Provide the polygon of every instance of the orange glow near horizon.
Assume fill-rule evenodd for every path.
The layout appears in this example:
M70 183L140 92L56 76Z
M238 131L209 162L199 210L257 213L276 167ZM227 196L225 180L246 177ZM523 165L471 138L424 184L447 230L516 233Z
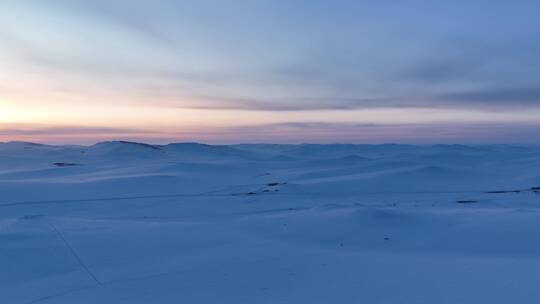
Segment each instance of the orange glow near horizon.
M266 110L214 108L198 108L200 100L184 98L176 102L165 99L159 95L135 95L131 92L126 94L89 91L79 92L74 91L64 92L43 88L51 84L34 83L36 90L24 91L23 87L13 85L11 91L0 91L0 141L10 141L15 140L51 143L90 143L105 140L123 139L128 140L141 140L158 142L179 141L230 142L246 140L257 141L267 138L277 141L294 141L293 135L298 142L308 140L315 141L319 138L332 138L332 131L338 137L344 134L341 130L309 130L305 128L268 131L265 126L284 124L348 124L384 126L395 129L393 137L400 140L399 131L400 125L459 124L480 124L507 123L536 124L540 119L540 109L515 109L511 111L484 111L471 109L424 107L393 107L350 109ZM348 136L354 140L384 140L385 133L378 129L381 139L368 131L358 130L356 138L351 132ZM259 133L249 132L256 127ZM220 101L205 100L210 104ZM423 134L418 134L417 138L422 139Z
M298 141L317 138L317 134L324 133L321 137L333 138L331 134L321 131L298 130L282 132L280 137L270 132L265 133L264 126L292 123L307 124L311 123L377 125L390 127L409 124L422 125L449 123L455 124L470 123L511 123L517 120L532 124L540 121L540 111L487 112L453 109L421 108L380 108L349 110L272 111L241 110L229 109L203 109L157 106L147 106L143 104L111 103L63 102L20 100L8 102L6 97L0 96L0 141L10 141L14 140L59 143L89 143L105 140L123 139L127 140L136 139L163 143L170 141L192 141L215 142L248 139L257 142L257 135L248 131L254 127L260 127L260 141L267 137L279 140L291 141L294 134ZM359 131L365 139L374 137L369 132ZM235 137L234 130L243 130L238 132ZM397 130L394 135L399 139Z
M156 131L176 128L180 126L191 128L280 123L293 122L330 122L373 124L431 123L444 122L511 122L517 120L524 122L537 122L540 118L540 109L536 110L495 111L491 112L442 108L378 108L335 110L283 111L248 110L232 109L204 109L184 107L150 106L139 104L117 104L43 101L37 102L8 102L0 96L0 124L73 125L77 126L138 128L142 126Z

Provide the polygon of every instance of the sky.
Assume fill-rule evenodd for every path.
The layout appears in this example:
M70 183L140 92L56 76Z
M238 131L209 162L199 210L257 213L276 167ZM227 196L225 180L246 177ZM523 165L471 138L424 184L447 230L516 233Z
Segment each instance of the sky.
M75 0L0 0L0 141L20 140L47 143L88 144L106 140L128 140L158 143L193 141L213 143L268 142L283 143L328 142L374 143L540 143L540 86L540 1L461 0L443 1L261 0L210 1L206 0L114 0L79 1Z

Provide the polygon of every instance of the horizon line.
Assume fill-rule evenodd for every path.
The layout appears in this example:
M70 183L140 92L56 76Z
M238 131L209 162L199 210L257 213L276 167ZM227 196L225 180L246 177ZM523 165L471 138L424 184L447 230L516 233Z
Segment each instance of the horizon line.
M453 142L451 143L398 143L394 142L380 143L363 143L341 142L324 143L308 142L290 143L268 142L243 142L223 144L208 143L195 141L188 141L170 142L162 144L139 141L119 140L110 140L98 141L91 144L48 143L27 141L10 140L12 141L0 141L0 144L25 144L39 146L44 146L67 147L71 146L90 147L101 144L112 143L130 144L151 146L158 147L162 147L177 144L191 144L211 146L227 146L250 145L272 145L291 146L314 145L325 145L329 146L334 145L372 146L444 146L539 146L540 143L483 143L477 144Z

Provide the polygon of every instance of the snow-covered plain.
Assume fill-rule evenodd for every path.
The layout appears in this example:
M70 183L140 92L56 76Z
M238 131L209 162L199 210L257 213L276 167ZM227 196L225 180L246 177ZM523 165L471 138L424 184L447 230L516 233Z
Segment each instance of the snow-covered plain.
M540 303L540 198L532 187L540 186L540 147L499 145L474 146L454 145L417 146L403 145L248 145L215 146L187 143L159 146L122 142L105 142L90 146L53 146L11 142L0 144L0 303L369 303Z

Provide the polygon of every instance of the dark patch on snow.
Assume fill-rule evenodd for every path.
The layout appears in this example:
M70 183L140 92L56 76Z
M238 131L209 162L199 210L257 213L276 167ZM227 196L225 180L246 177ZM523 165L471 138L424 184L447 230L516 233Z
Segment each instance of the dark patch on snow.
M55 162L57 163L53 163L54 166L61 167L75 166L79 166L79 164L73 163Z
M523 191L521 190L500 190L496 191L488 191L484 193L491 194L497 194L514 193L520 193Z
M498 194L513 193L532 192L537 194L540 193L540 186L537 186L526 189L518 190L510 190L494 191L490 191L484 193L493 194Z

